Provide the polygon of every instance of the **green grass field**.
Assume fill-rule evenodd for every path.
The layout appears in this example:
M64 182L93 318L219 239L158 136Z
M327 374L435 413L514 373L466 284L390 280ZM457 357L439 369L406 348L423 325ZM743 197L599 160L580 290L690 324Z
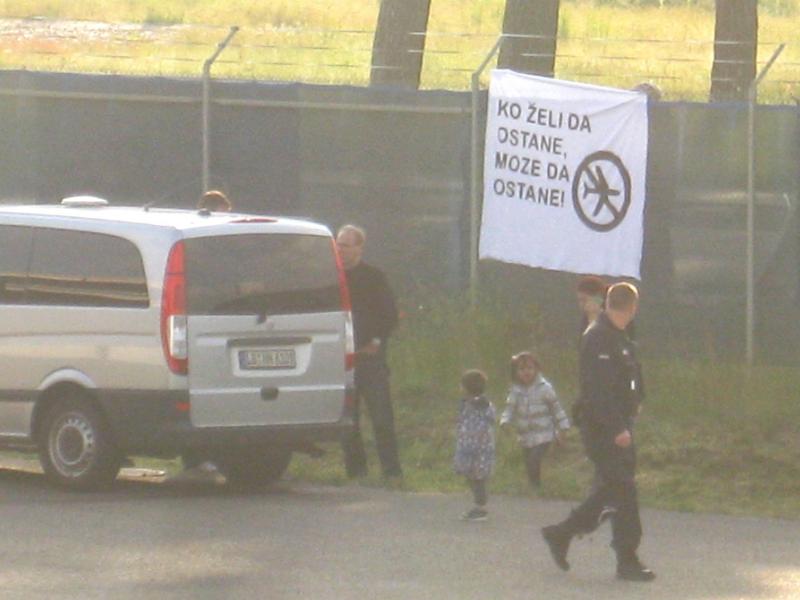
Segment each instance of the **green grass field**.
M800 368L756 366L749 376L744 365L698 360L675 359L644 359L647 400L637 427L640 496L644 505L667 509L800 518L800 439L797 434L800 411L796 393L800 386ZM502 410L508 383L508 356L524 348L535 348L566 409L576 394L576 351L543 341L535 305L517 309L493 301L491 310L473 310L453 302L443 302L422 313L413 315L403 324L392 347L391 366L401 452L408 490L466 492L464 484L451 470L460 373L467 367L481 367L490 375L490 392L498 410ZM581 449L577 431L572 431L565 446L551 451L544 464L543 497L579 500L590 484L592 470ZM512 436L498 432L498 465L490 487L496 493L529 494L520 453ZM291 469L291 476L337 484L345 482L340 450L334 446L322 461L298 456ZM366 484L380 485L375 448L370 448L372 473ZM364 426L365 433L371 432L368 419Z
M0 37L0 65L4 68L199 77L204 59L211 55L232 24L242 27L213 70L218 77L364 85L368 82L372 39L379 6L378 0L278 0L267 3L208 0L146 0L135 2L91 0L16 0L0 2L0 17L43 17L45 21L29 22L24 32L5 30ZM708 3L653 2L568 1L561 4L557 72L561 78L626 88L645 80L658 84L669 100L685 99L702 101L707 98L713 51L714 14ZM432 89L469 89L470 76L491 49L501 30L504 0L432 0L421 87ZM789 44L761 88L761 102L790 103L800 94L800 30L796 25L800 0L772 0L760 3L759 63L764 65L780 42ZM53 18L141 24L139 29L100 30L89 27L46 28Z
M755 366L750 375L742 364L697 360L644 359L647 399L636 429L639 458L638 481L642 505L662 509L799 519L800 515L800 441L797 434L800 411L796 390L800 389L800 367ZM544 340L535 305L515 308L501 301L486 304L493 309L470 309L461 302L449 300L436 303L405 318L391 346L392 384L405 491L469 494L462 479L452 472L455 418L458 406L460 373L467 367L482 367L490 376L489 394L501 412L508 384L508 357L523 348L534 348L541 359L545 375L554 385L568 412L576 393L576 350ZM586 494L593 472L582 451L577 430L572 430L564 446L551 449L544 463L541 497L578 501ZM498 462L489 488L494 494L534 495L528 486L520 453L512 435L498 431ZM347 485L341 450L336 444L326 444L324 458L296 455L285 478L336 485ZM383 486L368 417L362 423L371 470L361 485ZM135 465L178 472L181 461L138 458Z

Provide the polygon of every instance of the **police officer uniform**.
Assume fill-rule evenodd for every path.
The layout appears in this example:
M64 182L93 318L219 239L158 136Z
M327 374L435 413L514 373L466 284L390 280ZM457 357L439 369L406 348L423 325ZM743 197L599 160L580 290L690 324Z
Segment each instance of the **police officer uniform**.
M635 478L636 459L634 442L624 448L614 443L617 436L627 430L632 433L634 420L644 396L641 368L637 358L635 345L624 330L618 329L604 311L582 336L580 352L580 397L576 404L575 419L579 426L587 455L596 467L595 482L587 499L560 524L544 528L543 534L559 566L566 571L569 567L565 556L572 536L593 532L608 517L611 521L613 539L612 546L618 555L618 576L628 579L649 580L655 576L640 563L636 554L642 534Z

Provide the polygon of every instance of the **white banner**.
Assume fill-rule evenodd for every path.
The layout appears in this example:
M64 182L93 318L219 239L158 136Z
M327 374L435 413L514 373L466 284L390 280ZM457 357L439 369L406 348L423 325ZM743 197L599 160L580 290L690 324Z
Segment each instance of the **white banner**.
M646 94L521 74L505 70L494 70L491 77L485 146L483 214L480 235L479 257L562 271L640 278L648 137Z

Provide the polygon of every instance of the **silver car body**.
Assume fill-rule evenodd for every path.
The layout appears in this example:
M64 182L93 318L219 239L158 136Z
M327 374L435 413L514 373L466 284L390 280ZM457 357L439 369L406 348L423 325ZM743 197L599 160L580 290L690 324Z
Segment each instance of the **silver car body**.
M297 444L335 438L351 424L345 410L348 381L346 358L351 341L349 306L337 302L337 306L297 313L244 308L229 314L187 314L185 319L188 368L185 374L173 372L167 364L162 336L162 301L167 263L171 248L182 241L188 249L214 238L224 243L240 235L258 241L263 235L281 241L297 236L327 245L329 255L320 254L321 272L332 269L335 279L337 264L330 231L323 225L297 220L230 213L95 205L89 201L86 206L41 205L0 205L0 227L13 227L15 244L30 248L0 247L1 253L17 253L26 264L52 231L82 232L122 238L133 245L141 257L147 293L140 306L83 306L0 301L0 443L6 447L36 443L37 407L47 391L66 384L85 391L101 405L120 447L128 453L173 454L186 447L249 443L254 440ZM16 273L0 285L24 285L29 295L36 285L46 295L49 281L34 281ZM304 268L289 258L288 263L271 267L291 281L291 270ZM74 249L65 244L62 253L69 261L97 261L98 255L67 256ZM25 242L25 231L36 229L36 239ZM114 282L107 294L114 295L113 286L123 288L128 282ZM273 257L261 256L266 265ZM186 288L194 285L187 275ZM12 280L19 275L25 284Z

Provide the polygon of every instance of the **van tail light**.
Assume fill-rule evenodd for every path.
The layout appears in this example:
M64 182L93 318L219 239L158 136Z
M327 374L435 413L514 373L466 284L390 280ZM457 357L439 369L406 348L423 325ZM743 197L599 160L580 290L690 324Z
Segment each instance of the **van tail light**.
M345 270L335 241L332 237L331 241L333 252L335 259L338 276L339 289L340 293L341 305L342 310L346 312L350 312L352 307Z
M331 239L332 246L337 268L341 309L345 316L346 370L352 370L355 362L355 353L352 316L351 312L352 308L348 284L344 267L336 245L335 240Z
M162 346L169 369L176 374L185 376L188 372L188 331L186 309L185 263L184 257L185 253L184 242L180 241L173 245L170 251L164 277L161 311L161 328Z
M345 316L345 386L345 416L352 416L355 408L355 384L354 369L356 360L351 300L345 271L335 240L331 239L337 268L341 304L341 309Z

